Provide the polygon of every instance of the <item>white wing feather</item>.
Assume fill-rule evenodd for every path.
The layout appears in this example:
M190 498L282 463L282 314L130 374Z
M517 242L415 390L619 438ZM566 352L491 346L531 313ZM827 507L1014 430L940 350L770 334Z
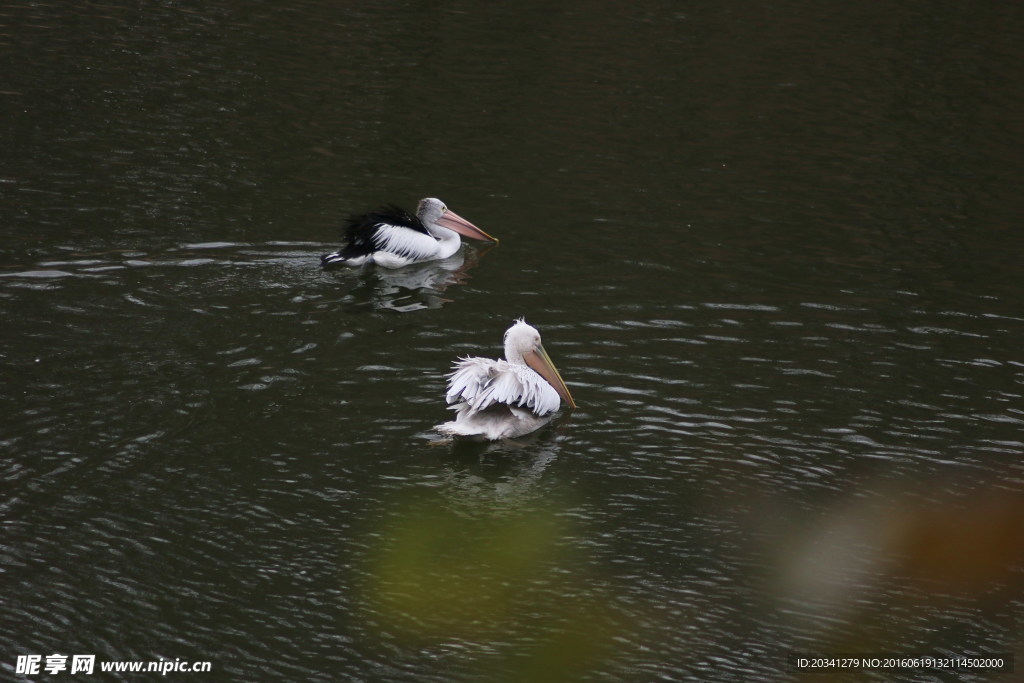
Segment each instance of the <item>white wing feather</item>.
M426 260L432 258L438 251L438 240L432 236L409 228L382 223L378 225L373 237L374 245L378 250L398 255L415 261L420 260Z
M561 403L557 392L539 375L525 365L513 365L506 361L481 358L465 358L456 363L450 375L446 399L449 404L462 400L474 411L481 411L496 403L527 408L536 415L542 416L556 411Z

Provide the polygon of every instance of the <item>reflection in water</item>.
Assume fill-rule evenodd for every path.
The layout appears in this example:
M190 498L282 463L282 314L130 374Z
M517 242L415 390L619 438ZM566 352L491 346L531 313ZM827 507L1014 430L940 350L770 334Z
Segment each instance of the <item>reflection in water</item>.
M478 248L464 248L449 258L396 269L389 269L366 265L355 271L333 270L331 274L342 274L349 277L353 271L360 279L350 293L352 299L345 302L349 310L387 310L404 313L440 308L453 300L442 295L450 286L466 284L470 279L469 271L476 267L494 244Z
M541 477L557 458L559 450L559 433L569 420L565 416L541 430L519 438L500 441L488 441L458 438L436 440L432 442L437 448L448 447L450 451L450 463L443 468L443 477L450 500L453 506L495 510L510 508L514 509L544 492Z

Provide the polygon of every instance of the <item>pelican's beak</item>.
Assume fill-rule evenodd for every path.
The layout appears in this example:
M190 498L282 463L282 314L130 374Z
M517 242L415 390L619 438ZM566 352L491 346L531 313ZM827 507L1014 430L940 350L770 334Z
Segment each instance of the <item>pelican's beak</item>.
M528 366L540 374L573 409L577 407L568 389L547 353L541 344L533 350L524 353L524 359Z
M441 217L437 219L437 224L450 229L462 235L473 239L491 241L497 243L497 239L489 235L468 221L462 218L454 212L450 210L446 210Z

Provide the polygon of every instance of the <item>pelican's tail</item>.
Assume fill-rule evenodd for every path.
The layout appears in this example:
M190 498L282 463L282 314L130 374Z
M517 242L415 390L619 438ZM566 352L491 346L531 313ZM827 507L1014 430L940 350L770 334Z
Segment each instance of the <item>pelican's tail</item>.
M361 265L366 261L368 257L363 255L352 256L351 254L346 255L346 250L344 249L338 251L321 255L321 267L326 268L338 265L356 266Z
M455 420L436 425L434 429L441 433L454 436L479 437L490 440L513 438L535 431L551 420L555 413L544 416L538 416L522 408L500 404L494 404L483 410L475 410L465 401L448 407L458 413Z
M456 411L457 419L433 426L439 433L455 436L483 436L483 431L479 425L473 425L466 418L466 413L469 409L468 405L464 401L453 405L449 405L446 409Z
M343 256L341 251L334 252L321 255L321 263L322 267L327 267L341 263L344 263L347 259Z
M450 421L441 424L435 425L434 429L440 433L455 436L485 436L482 430L473 428L455 421Z

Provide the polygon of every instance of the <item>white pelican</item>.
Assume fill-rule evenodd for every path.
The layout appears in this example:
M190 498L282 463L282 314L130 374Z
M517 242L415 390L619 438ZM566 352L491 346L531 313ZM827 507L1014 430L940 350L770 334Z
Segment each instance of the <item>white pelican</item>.
M447 208L441 200L434 198L425 198L419 201L416 216L392 204L349 219L345 232L346 245L338 251L321 256L322 267L340 263L351 266L374 263L386 268L397 268L415 263L446 258L456 253L461 245L460 235L479 240L499 241Z
M520 318L506 332L504 338L505 361L470 356L459 360L450 374L446 398L450 409L456 410L456 419L436 426L436 430L450 435L478 436L493 440L517 437L535 431L550 421L559 407L561 397L572 409L576 406L564 382L541 343L540 333Z

